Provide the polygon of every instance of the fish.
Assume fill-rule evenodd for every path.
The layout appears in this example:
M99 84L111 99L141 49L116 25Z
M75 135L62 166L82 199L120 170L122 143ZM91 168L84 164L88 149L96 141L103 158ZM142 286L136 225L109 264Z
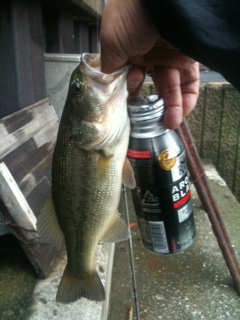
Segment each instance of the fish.
M42 211L37 223L37 228L41 237L60 248L65 239L67 258L67 264L60 283L56 297L56 301L62 303L71 303L83 297L95 301L103 301L105 297L105 290L94 264L95 251L99 241L108 242L115 242L124 240L129 237L128 229L118 210L122 183L132 189L136 186L133 170L126 156L130 132L130 123L127 111L127 95L126 78L129 68L128 64L112 74L105 74L100 71L100 55L85 53L81 55L79 66L73 72L70 79L69 88L59 127L52 163L52 185L51 196Z

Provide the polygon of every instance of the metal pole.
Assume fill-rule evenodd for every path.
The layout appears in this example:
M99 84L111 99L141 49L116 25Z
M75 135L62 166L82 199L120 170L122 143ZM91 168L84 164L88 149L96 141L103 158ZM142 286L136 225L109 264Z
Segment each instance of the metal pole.
M212 228L216 237L224 258L233 280L235 286L238 293L240 294L240 271L235 253L228 235L223 223L215 201L210 190L205 173L203 168L195 145L186 121L185 118L180 127L176 130L182 141L184 145L186 152L188 167L191 176L199 197L204 208L212 225Z
M132 240L131 233L129 215L128 206L126 190L126 188L123 184L122 188L122 192L123 196L125 213L128 227L129 231L129 240L128 240L130 255L130 260L132 276L133 288L133 293L135 306L136 312L137 320L140 320L140 316L138 299L137 290L137 285L135 271L134 257Z

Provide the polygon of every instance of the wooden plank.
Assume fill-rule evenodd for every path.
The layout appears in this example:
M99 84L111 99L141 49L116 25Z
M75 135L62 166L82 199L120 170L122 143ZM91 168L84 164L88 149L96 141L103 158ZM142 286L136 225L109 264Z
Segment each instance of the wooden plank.
M51 53L74 53L74 28L73 15L65 11L60 12L55 10L50 10L46 9L43 11L45 26L46 52Z
M21 246L26 254L28 258L35 270L35 271L39 278L46 278L49 274L59 254L59 251L55 248L46 243L44 243L44 239L43 238L43 243L35 244L26 244L22 242L20 242Z
M19 186L21 182L25 177L28 173L30 173L36 164L37 163L37 159L35 158L34 154L38 152L38 150L35 143L33 138L30 138L29 140L25 142L10 153L4 157L4 161L5 163L8 167L15 179ZM34 161L32 165L30 164Z
M0 160L5 162L25 197L28 197L29 194L35 194L36 202L39 194L32 192L42 180L47 179L50 186L51 182L51 177L50 173L52 157L59 121L54 109L48 102L46 99L38 103L19 111L12 115L2 119L0 124ZM16 119L17 125L12 119Z
M34 102L44 99L46 96L45 69L44 71L44 54L45 50L44 45L44 39L42 19L42 6L40 1L31 1L31 3L28 17L29 21L29 26L30 36L29 40L31 45L30 59L31 65L31 80L33 84L33 88ZM29 8L29 1L27 1L27 5ZM33 102L28 102L27 106L28 105Z
M0 120L0 158L4 158L8 154L25 142L30 138L33 137L37 145L40 146L47 142L54 142L56 137L56 131L58 126L59 120L57 116L53 107L49 103L47 99L46 99L39 102L17 112ZM24 113L28 118L31 113L32 120L26 123L26 120L22 120L22 125L18 124L18 129L12 132L12 130L9 125L9 117L20 117L21 119L25 119L20 116Z
M60 53L74 53L74 24L72 15L66 12L61 12L59 16L59 29L60 49Z
M80 54L78 53L88 52L90 51L89 38L89 27L87 23L82 22L78 21L74 21L74 47L75 53Z
M6 117L4 121L4 125L7 131L7 133L11 133L18 130L19 129L24 126L25 123L26 125L31 122L33 118L31 113L28 113L28 110L24 110L24 111L15 113L10 116Z
M43 15L44 20L45 38L45 49L47 53L58 53L60 52L59 41L58 23L59 17L59 13L56 11L53 12L48 10L44 10Z
M13 224L19 227L18 231L22 234L23 238L27 240L31 240L36 238L36 233L32 231L36 231L36 224L37 220L35 216L18 186L7 167L2 161L0 164L0 198L4 203L13 221ZM25 230L32 230L29 232Z
M59 253L58 249L48 244L44 243L44 239L36 239L36 234L31 232L28 235L24 229L34 230L36 227L36 220L42 207L47 200L49 196L51 185L51 161L56 138L59 120L52 105L46 99L38 103L34 104L0 120L0 160L6 164L11 174L11 178L7 175L8 179L2 174L0 193L0 210L4 221L9 220L12 225L9 225L11 232L15 234L39 277L43 278L47 276ZM33 215L33 220L31 226L26 218L26 210ZM12 181L15 181L15 187L11 188ZM16 195L22 194L19 199ZM18 205L23 209L21 210L16 206ZM6 168L2 172L5 174ZM23 203L25 207L21 207Z
M33 138L31 138L13 151L4 158L4 162L8 167L25 196L27 195L22 188L22 185L25 185L28 179L29 174L34 173L35 180L37 181L50 169L51 165L51 156L53 151L54 145L53 143L47 143L39 148L38 149L36 145Z
M16 67L15 56L16 54L14 46L14 41L12 25L12 19L10 19L11 15L11 1L0 1L0 37L1 41L0 60L0 68L1 72L0 83L0 93L0 118L5 116L17 110L18 110L18 91L16 90L17 86ZM11 90L14 86L15 90ZM4 47L5 50L1 49Z
M89 52L96 53L100 52L99 51L99 31L97 26L94 25L89 27L89 41L90 45Z
M0 118L1 118L46 97L44 70L43 49L42 19L41 12L41 4L39 1L17 0L0 1L0 41L1 45L0 56L0 68L1 72L0 83Z
M29 193L26 198L27 201L34 213L36 217L38 217L42 207L48 198L50 194L51 186L49 179L45 176L40 180L39 180L37 184Z

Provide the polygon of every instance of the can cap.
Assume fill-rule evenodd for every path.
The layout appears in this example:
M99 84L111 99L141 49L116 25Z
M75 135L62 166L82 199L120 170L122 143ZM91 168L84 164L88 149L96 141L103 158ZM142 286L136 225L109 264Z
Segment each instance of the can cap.
M156 118L161 119L163 115L164 111L164 103L162 98L157 95L151 95L149 96L143 96L131 101L128 105L128 111L131 122L135 123L138 122L147 121L151 121Z

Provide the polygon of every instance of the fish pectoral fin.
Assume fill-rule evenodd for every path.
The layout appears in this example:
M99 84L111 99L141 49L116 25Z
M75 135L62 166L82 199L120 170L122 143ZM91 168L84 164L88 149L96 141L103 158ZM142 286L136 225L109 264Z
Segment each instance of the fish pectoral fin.
M50 196L48 200L43 207L38 218L37 223L37 229L38 233L45 243L49 243L54 246L60 250L62 248L64 241L64 236L59 224L54 206L52 198L52 196Z
M56 301L62 303L70 303L76 301L82 297L84 297L90 300L97 301L101 301L105 300L105 291L102 283L96 270L88 274L84 274L84 278L79 278L75 277L69 270L68 266L66 266L64 273L57 292Z
M125 240L129 238L129 231L127 226L124 220L121 218L119 213L117 212L114 216L109 226L109 227L102 238L103 241L106 242L117 242Z
M136 183L133 169L130 162L128 158L127 157L124 163L122 177L122 183L127 187L131 189L134 189L136 187Z
M111 161L113 156L114 155L105 153L104 150L100 150L99 155L99 159L98 159L96 175L97 183L98 188L103 189L108 180L107 180L109 172L110 161Z

